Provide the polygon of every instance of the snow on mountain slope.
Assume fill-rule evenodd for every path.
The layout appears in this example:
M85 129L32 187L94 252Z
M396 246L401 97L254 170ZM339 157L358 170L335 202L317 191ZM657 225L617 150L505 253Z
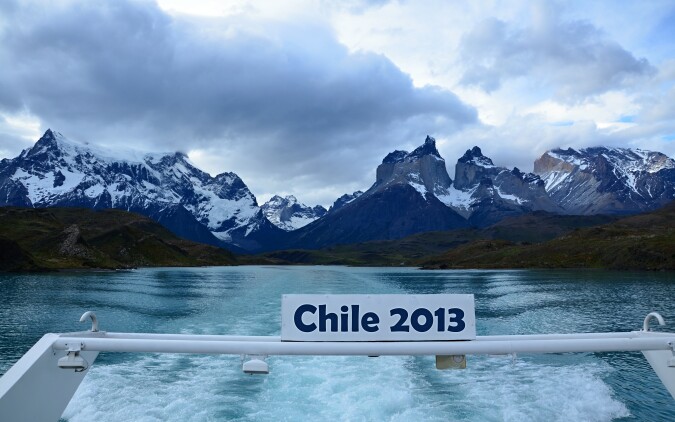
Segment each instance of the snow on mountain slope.
M18 157L0 162L0 205L22 205L35 207L72 206L95 208L118 208L142 213L161 222L179 234L194 240L215 243L215 237L226 243L247 248L247 238L255 231L269 226L254 196L235 173L225 173L213 177L195 167L184 153L153 154L121 149L110 150L101 147L69 140L60 133L47 130L41 139L31 148L24 150Z
M389 186L399 184L406 184L414 188L424 199L429 195L444 195L453 182L447 173L444 160L437 151L434 138L427 136L423 144L410 153L397 150L387 155L377 169L375 184L363 195L359 199L376 191L385 189Z
M376 170L376 181L367 191L361 194L345 195L338 199L325 216L291 233L290 248L319 248L339 244L344 244L383 239L394 239L421 232L433 230L448 230L467 226L468 222L452 209L441 202L435 195L442 193L446 193L451 184L445 165L436 148L434 139L428 136L423 144L410 153L405 151L394 151L386 156Z
M283 198L276 195L260 207L268 220L276 226L286 231L292 231L305 226L326 214L327 210L323 207L319 205L312 207L299 203L295 197L290 195Z
M439 195L440 199L474 224L483 225L507 216L537 210L556 212L560 211L559 207L549 199L544 187L544 182L535 174L522 172L517 168L510 170L506 168L496 166L490 158L483 155L479 147L475 146L458 159L455 169L455 179L452 186L446 195Z
M662 153L637 149L598 147L577 150L571 149L556 149L548 151L535 161L535 171L544 180L547 192L566 212L577 214L616 213L627 213L651 210L661 206L675 198L675 161Z

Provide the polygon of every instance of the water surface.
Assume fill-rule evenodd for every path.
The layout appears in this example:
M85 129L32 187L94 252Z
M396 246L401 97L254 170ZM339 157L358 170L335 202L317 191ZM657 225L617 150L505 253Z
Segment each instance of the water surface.
M433 357L269 357L271 373L266 376L243 375L239 356L128 354L101 353L63 415L67 421L293 421L297 420L484 421L547 421L670 420L675 414L675 404L640 353L600 353L487 357L469 356L467 370L435 371ZM478 335L623 331L639 329L646 314L655 309L675 325L675 274L663 273L628 273L593 271L428 271L404 269L325 267L227 267L188 269L147 269L125 272L97 272L38 275L0 275L0 374L4 372L45 333L83 330L77 319L86 310L95 310L104 331L212 334L279 335L280 326L280 297L288 293L474 293Z

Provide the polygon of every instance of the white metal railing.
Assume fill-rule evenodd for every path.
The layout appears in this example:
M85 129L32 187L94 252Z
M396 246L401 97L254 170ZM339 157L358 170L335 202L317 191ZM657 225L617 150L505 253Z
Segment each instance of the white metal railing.
M104 352L224 354L288 355L463 355L531 353L608 352L654 350L672 350L672 346L675 342L675 334L650 332L647 337L639 331L628 333L608 333L597 338L592 334L570 335L561 335L556 334L531 336L523 335L514 340L505 336L498 338L487 336L478 336L474 341L456 341L450 342L436 341L414 342L283 342L276 338L268 339L240 337L230 338L224 336L220 338L199 339L194 336L159 338L151 334L138 334L128 337L124 334L116 334L114 338L108 338L105 333L95 337L71 335L62 336L54 342L53 348L57 350L66 350L74 345L79 345L80 350Z
M304 342L282 341L279 336L245 336L127 333L110 333L98 330L98 322L93 312L86 312L80 322L92 319L91 331L59 334L47 334L22 357L0 380L0 420L25 421L58 420L82 380L100 352L227 354L244 356L243 369L245 373L268 373L268 366L264 359L271 355L351 355L374 356L399 355L436 355L439 368L439 358L483 354L493 355L539 353L603 352L641 351L670 393L675 399L675 333L650 331L649 324L653 318L662 326L666 323L658 313L651 313L645 318L642 330L629 332L554 334L477 336L475 340L463 341L319 342Z

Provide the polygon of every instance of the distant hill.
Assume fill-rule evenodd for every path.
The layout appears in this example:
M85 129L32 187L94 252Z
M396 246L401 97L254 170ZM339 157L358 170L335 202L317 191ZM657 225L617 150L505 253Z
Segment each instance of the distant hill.
M540 243L571 232L575 229L589 227L616 221L620 217L599 215L593 216L577 216L559 215L547 212L538 211L533 213L506 218L498 223L483 229L468 228L445 231L425 232L394 240L374 241L329 247L317 250L286 250L271 252L253 257L240 257L250 263L340 265L369 266L367 265L384 266L415 265L431 257L472 242L483 240L502 240L512 242Z
M48 208L40 209L9 207L0 207L0 271L30 271L68 269L88 269L92 268L115 269L154 266L183 266L232 265L237 262L231 253L223 249L178 238L164 227L141 215L119 210L97 210L77 208Z
M466 268L595 268L629 270L675 270L675 203L671 203L663 208L653 212L624 218L611 223L577 230L545 242L536 244L519 244L509 240L477 240L450 250L438 256L418 261L424 268L433 269Z

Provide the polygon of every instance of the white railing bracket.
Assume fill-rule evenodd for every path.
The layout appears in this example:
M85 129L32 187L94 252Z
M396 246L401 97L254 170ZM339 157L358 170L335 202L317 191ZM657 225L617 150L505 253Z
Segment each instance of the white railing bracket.
M243 372L250 375L257 374L269 374L269 366L266 361L267 356L263 355L243 355L242 358L243 362L242 367Z
M63 357L58 360L58 367L65 369L73 369L77 372L81 372L87 369L89 366L88 362L80 355L80 352L85 345L82 343L71 343L67 345L67 354Z
M87 319L90 318L92 322L92 327L90 331L93 332L98 332L99 330L98 325L98 321L96 315L93 311L86 311L81 317L79 321L80 322L86 322Z
M655 319L658 321L659 325L663 326L666 325L665 322L664 318L657 312L651 312L645 317L643 325L643 331L648 332L646 331L651 331L649 327L651 319Z

